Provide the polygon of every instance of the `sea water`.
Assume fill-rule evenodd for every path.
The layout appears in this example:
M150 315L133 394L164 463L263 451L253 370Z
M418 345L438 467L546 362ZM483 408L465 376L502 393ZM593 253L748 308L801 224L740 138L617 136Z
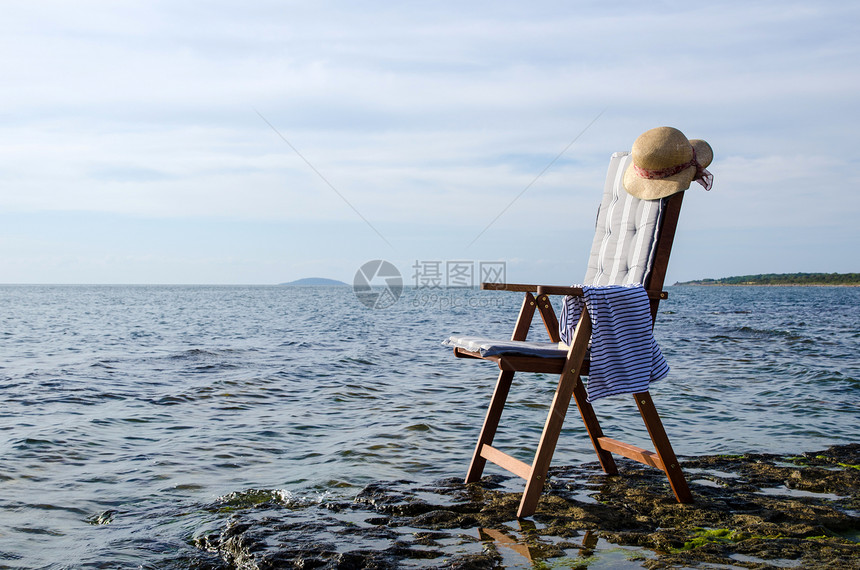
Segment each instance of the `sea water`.
M521 301L520 294L459 289L433 290L407 289L393 306L376 310L365 307L348 287L204 286L0 286L0 568L193 568L200 562L192 538L223 525L223 515L205 507L218 499L253 489L273 490L287 503L351 497L369 482L406 479L421 483L464 474L499 370L489 363L457 359L440 342L450 334L482 333L508 338ZM655 335L673 371L651 390L678 455L755 452L794 453L860 440L860 288L774 287L670 287L668 300L661 304ZM550 375L518 375L497 440L498 447L529 460L557 380ZM631 398L621 395L594 404L607 435L650 448ZM570 413L553 463L572 464L595 460L577 414ZM538 318L529 338L546 338Z

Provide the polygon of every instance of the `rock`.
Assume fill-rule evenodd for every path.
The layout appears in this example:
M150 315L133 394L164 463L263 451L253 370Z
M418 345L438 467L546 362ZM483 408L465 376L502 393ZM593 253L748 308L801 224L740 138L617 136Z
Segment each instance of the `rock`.
M206 508L226 517L221 531L196 539L199 549L217 553L228 567L253 569L284 568L396 568L407 564L412 567L478 569L537 564L575 566L591 560L636 559L646 568L670 568L711 564L744 567L860 568L860 467L860 445L853 444L793 457L759 454L689 458L683 462L696 501L692 504L676 504L661 472L631 462L619 461L620 477L605 476L596 464L551 469L546 491L531 522L514 518L520 494L500 491L503 478L492 476L471 485L450 478L427 486L404 481L368 484L351 502L287 504L259 491L244 504L241 497L231 499L229 510L216 503Z

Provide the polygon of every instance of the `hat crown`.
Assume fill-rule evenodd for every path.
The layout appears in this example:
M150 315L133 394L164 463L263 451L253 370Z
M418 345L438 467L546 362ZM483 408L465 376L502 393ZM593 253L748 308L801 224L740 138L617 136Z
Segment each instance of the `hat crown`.
M623 184L628 193L639 199L652 200L664 198L687 189L692 181L697 181L709 191L714 177L706 169L713 159L713 151L708 143L698 139L688 140L682 132L672 127L658 127L641 134L635 141L630 155L631 163L624 172Z
M633 162L637 167L648 170L659 170L690 162L693 157L693 150L690 142L682 132L672 127L657 127L640 135L633 144L632 153Z

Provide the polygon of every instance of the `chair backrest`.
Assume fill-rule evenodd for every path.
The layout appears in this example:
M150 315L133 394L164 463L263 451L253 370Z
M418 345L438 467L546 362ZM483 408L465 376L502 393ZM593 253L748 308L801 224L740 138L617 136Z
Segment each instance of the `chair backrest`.
M588 267L583 284L593 286L642 284L647 288L662 288L665 272L683 192L658 200L641 200L628 194L623 186L623 175L633 158L629 152L618 152L612 155L596 223L596 230L589 259ZM659 283L651 283L652 271L658 265L662 265L659 269ZM671 210L670 220L666 215L667 210ZM662 235L668 229L668 235Z

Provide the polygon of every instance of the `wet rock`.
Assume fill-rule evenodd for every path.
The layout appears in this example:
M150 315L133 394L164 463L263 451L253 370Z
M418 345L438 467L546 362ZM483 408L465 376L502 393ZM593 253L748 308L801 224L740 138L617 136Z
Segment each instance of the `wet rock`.
M98 514L92 516L86 519L89 524L96 525L105 525L110 524L118 513L119 512L115 510L111 509Z
M592 560L636 560L645 568L671 568L709 564L745 567L860 568L860 445L847 445L793 457L760 454L690 458L683 462L696 502L692 504L676 504L661 472L631 462L619 461L621 476L608 477L594 464L553 469L533 520L517 521L515 515L520 495L502 490L503 477L493 476L471 485L450 478L425 487L406 481L370 484L351 501L296 504L270 498L265 492L257 492L244 503L234 496L227 511L223 505L210 505L209 511L226 516L221 530L195 540L200 549L218 553L230 568L394 568L404 566L428 568L497 568L538 564L577 566Z

